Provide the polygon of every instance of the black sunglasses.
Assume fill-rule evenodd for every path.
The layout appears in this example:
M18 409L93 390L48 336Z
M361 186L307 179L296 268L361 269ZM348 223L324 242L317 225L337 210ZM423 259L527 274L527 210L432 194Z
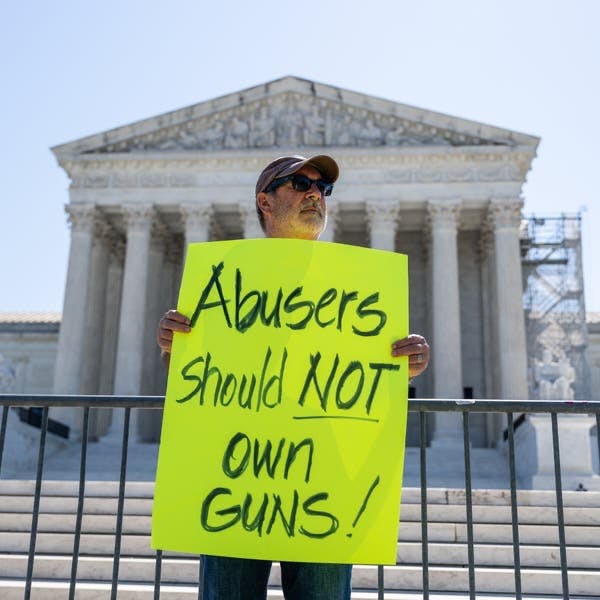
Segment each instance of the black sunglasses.
M263 190L266 192L271 192L289 181L291 181L294 190L300 192L305 192L309 190L314 182L318 189L324 196L330 196L333 189L333 183L326 182L322 179L313 180L306 176L301 174L293 174L291 175L275 179Z

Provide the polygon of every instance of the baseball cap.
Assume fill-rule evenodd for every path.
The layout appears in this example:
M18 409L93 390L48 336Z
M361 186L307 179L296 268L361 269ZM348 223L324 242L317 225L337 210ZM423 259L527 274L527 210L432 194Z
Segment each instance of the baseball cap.
M293 174L305 166L311 166L318 170L325 181L329 183L333 183L339 178L339 168L337 163L332 157L325 155L319 155L309 158L297 155L280 157L274 160L265 167L259 176L257 181L255 194L257 195L268 187L271 182L275 179Z

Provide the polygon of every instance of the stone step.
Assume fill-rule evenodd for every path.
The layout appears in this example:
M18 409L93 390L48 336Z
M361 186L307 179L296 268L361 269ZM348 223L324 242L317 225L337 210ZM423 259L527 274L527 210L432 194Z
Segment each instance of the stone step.
M504 524L512 522L510 506L488 505L473 505L473 522L478 523L487 523ZM518 507L518 518L520 524L542 524L555 525L557 521L556 507L546 506L535 507L529 506ZM466 510L464 505L450 505L430 504L427 508L428 522L443 522L464 523L466 519ZM565 525L579 525L600 526L600 510L596 507L565 507L564 512ZM58 496L41 496L39 509L41 513L75 514L77 509L77 498ZM100 497L86 497L84 503L84 515L116 515L118 498ZM26 496L14 495L16 496L0 496L0 509L5 513L30 513L33 508L33 498ZM124 514L129 515L148 516L152 515L152 499L138 498L126 498L124 502ZM403 504L401 508L401 522L420 522L421 514L421 505ZM0 531L3 528L0 513Z
M38 515L37 532L42 533L52 532L59 533L73 533L76 525L76 514L42 513ZM116 514L86 515L84 514L82 520L82 533L105 533L114 534L116 530ZM25 513L0 513L0 532L21 532L30 531L32 519L32 515ZM122 533L149 535L151 528L151 516L125 515L122 522L123 526Z
M472 506L473 523L503 524L512 523L511 506L485 505L476 505ZM530 506L518 506L518 520L520 524L557 525L557 511L555 507L547 506L536 507ZM445 522L462 523L466 522L466 507L461 505L445 505L433 504L427 506L427 522ZM566 507L563 511L565 525L579 525L600 526L600 510L596 507ZM411 521L420 522L421 518L421 506L411 505L401 505L401 522Z
M32 599L67 598L77 502L78 481L48 481L43 483L34 569L35 584ZM528 491L518 492L520 549L523 572L523 588L526 594L561 594L560 558L554 491ZM477 591L512 594L514 585L510 492L506 490L475 490L473 496L476 578ZM428 528L431 589L443 592L468 591L465 490L428 489ZM78 579L83 580L78 586L77 599L108 597L114 550L118 481L88 481L86 487ZM155 552L150 547L149 535L154 484L146 480L127 483L121 547L120 577L119 600L153 598ZM600 492L565 492L564 499L571 600L577 595L600 598L600 547ZM0 554L0 598L9 600L23 596L23 579L26 569L35 482L27 480L0 480L0 552L21 554ZM385 568L386 599L402 598L400 591L420 590L422 586L421 557L420 488L404 488L397 558L399 565ZM198 558L165 551L162 572L161 599L197 597ZM358 566L354 570L352 598L376 598L377 568ZM268 598L282 598L281 591L272 589ZM278 571L275 567L272 582L278 584Z
M76 514L79 498L71 496L40 496L39 511L43 513L51 513ZM119 500L115 497L106 497L86 496L84 502L84 514L95 514L116 515ZM18 495L0 496L0 510L7 512L21 512L30 513L33 509L34 499L30 496ZM124 514L137 515L152 515L153 498L124 498Z
M438 488L428 488L427 493L428 505L438 504L447 505L466 505L466 495L464 489ZM554 491L540 490L518 490L517 495L519 507L556 506L556 495ZM473 490L472 499L474 505L510 506L510 490L492 489L494 490ZM41 491L42 496L58 496L77 497L79 489L78 481L66 480L59 481L51 480L43 480ZM580 492L566 491L562 493L564 507L600 507L600 492L594 491ZM35 480L1 479L0 484L0 496L33 496L35 489ZM85 488L86 501L89 497L105 497L114 498L118 496L119 485L118 481L87 481ZM128 481L125 488L125 498L153 499L154 483L150 481ZM402 492L402 504L420 504L420 488L405 487Z
M198 561L197 557L181 558L173 558L170 554L166 554L163 563L163 581L169 583L192 583L197 580L198 568ZM72 561L70 555L50 555L36 554L34 565L34 577L45 579L69 579ZM560 555L558 546L534 546L522 545L520 549L521 567L526 568L560 568ZM433 566L447 565L463 567L468 563L467 546L463 544L441 544L433 543L428 545L429 564ZM128 581L152 582L154 575L155 556L144 557L122 557L120 563L120 579ZM513 548L508 546L486 545L474 545L475 565L481 567L513 567ZM112 574L113 556L87 556L80 556L78 567L78 579L89 580L111 580ZM600 563L600 548L567 547L567 563L570 569L596 569ZM25 577L28 559L26 553L20 554L0 554L0 577L11 578ZM417 566L421 564L421 545L416 543L404 543L397 546L397 561L399 565L412 565Z
M562 589L561 573L557 570L533 569L523 569L521 573L522 590L526 594L560 594ZM514 593L514 574L511 569L493 568L476 568L475 573L475 587L479 593ZM420 567L410 566L385 567L384 580L387 599L396 591L420 590L422 586L422 572ZM429 572L430 590L435 591L468 592L468 568L430 567ZM571 570L569 576L570 600L577 596L598 597L597 593L600 588L600 572ZM377 568L367 566L354 568L352 580L353 598L373 598L373 590L377 590ZM32 600L60 600L68 598L68 581L44 579L33 581ZM128 582L119 584L118 600L144 600L153 598L154 585ZM95 600L100 597L108 597L110 583L82 582L77 584L77 600ZM21 599L23 595L24 580L5 579L0 581L0 595L3 600ZM197 595L197 584L183 585L161 584L161 598L172 598L187 597L188 592ZM268 598L277 598L280 591L274 588ZM278 582L279 578L276 568L270 581ZM359 596L367 592L371 596Z
M31 515L11 513L0 515L2 537L0 551L23 551L15 547L8 547L9 542L23 547L28 546L29 533L31 526ZM47 536L56 540L73 538L76 515L40 514L38 522L38 544L44 544ZM94 549L92 541L112 537L116 530L116 517L109 515L96 515L83 518L82 544L91 545L87 552L100 554L104 551ZM478 543L512 544L513 539L512 526L508 524L480 524L474 523L473 528L474 541ZM430 522L427 529L429 542L467 542L467 524ZM519 539L522 544L558 544L558 527L541 525L519 525ZM600 528L590 526L565 526L565 537L568 545L579 546L596 546L600 537ZM122 522L122 533L124 538L141 538L148 545L151 517L126 515ZM417 522L402 522L399 528L398 541L421 541L421 524ZM47 551L40 546L41 553Z
M523 592L529 594L560 594L562 587L561 571L553 569L521 569L521 580ZM475 587L478 592L497 593L514 593L514 569L479 567L475 569ZM434 567L429 568L430 589L440 591L465 591L469 589L467 567ZM420 566L401 566L384 567L384 583L387 598L387 590L422 590L422 570ZM573 600L573 595L586 595L598 597L598 590L600 590L600 572L596 570L591 571L569 570L570 599ZM364 566L353 572L353 587L359 589L377 589L377 567Z
M77 497L79 492L79 482L75 480L57 480L43 479L41 487L41 496L60 496ZM33 496L35 492L36 481L29 479L1 479L0 484L0 496L18 495ZM117 498L119 491L119 481L86 481L85 488L86 496ZM127 481L125 488L125 496L132 498L153 498L154 490L154 481Z

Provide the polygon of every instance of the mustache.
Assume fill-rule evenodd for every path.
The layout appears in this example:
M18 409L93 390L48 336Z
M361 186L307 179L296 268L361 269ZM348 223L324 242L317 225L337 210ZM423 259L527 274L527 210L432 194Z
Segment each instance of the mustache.
M316 209L322 215L323 211L320 205L320 204L311 201L302 205L301 210L305 210Z

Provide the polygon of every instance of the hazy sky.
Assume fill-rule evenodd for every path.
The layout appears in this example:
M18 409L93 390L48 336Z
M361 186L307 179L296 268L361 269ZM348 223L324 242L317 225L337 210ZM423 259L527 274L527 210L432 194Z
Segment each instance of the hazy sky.
M2 131L6 133L0 164L0 311L61 310L70 238L62 206L68 201L68 179L49 151L49 147L291 74L380 97L540 136L542 140L524 191L526 213L574 213L583 209L584 263L587 311L600 311L600 277L594 268L594 259L600 256L600 212L596 180L600 171L597 148L600 143L600 1L505 0L307 1L300 3L268 1L211 3L188 0L19 1L4 4L0 26Z

